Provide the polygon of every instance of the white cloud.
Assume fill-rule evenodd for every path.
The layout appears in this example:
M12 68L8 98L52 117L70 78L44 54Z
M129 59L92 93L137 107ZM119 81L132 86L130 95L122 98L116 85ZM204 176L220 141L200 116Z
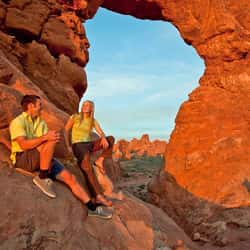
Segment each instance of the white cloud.
M151 95L146 98L146 102L147 101L151 102L158 101L160 100L158 99L167 98L171 95L170 94L167 90L166 92L163 92L155 93Z
M120 95L131 95L140 93L148 87L145 83L145 79L144 78L137 75L126 76L124 75L116 75L111 73L107 74L102 74L94 73L88 81L89 82L87 91L85 95L86 96L90 96L95 98L102 97L108 97Z

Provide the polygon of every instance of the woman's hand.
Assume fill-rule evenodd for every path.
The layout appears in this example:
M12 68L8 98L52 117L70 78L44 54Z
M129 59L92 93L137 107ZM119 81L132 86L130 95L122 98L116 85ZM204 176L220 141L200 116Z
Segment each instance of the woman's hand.
M101 166L97 166L97 167L101 173L102 175L106 175L106 172L104 166L103 165Z
M70 147L67 147L67 149L70 155L73 155L73 152L72 147L68 146Z
M103 138L102 136L101 141L100 143L103 148L106 149L109 147L109 144L106 138L104 136Z

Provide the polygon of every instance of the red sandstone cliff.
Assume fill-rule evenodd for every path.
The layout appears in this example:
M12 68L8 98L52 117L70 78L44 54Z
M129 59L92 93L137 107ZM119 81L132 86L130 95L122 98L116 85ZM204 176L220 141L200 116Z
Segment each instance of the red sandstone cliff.
M246 0L237 1L231 0L226 1L216 0L186 0L182 1L168 0L129 0L125 1L105 0L102 6L110 10L144 19L162 20L171 22L179 31L182 38L189 44L195 48L197 52L204 60L206 68L197 88L189 95L189 100L182 104L176 118L176 125L170 138L165 156L166 161L164 167L159 175L155 177L150 186L152 200L175 218L181 218L179 223L185 227L187 231L196 227L210 240L219 245L227 244L227 250L234 246L238 249L249 249L249 221L250 191L249 187L250 175L250 135L249 131L250 109L249 99L250 95L250 2ZM238 220L235 225L245 233L244 240L248 244L236 247L235 242L240 242L240 237L229 224ZM212 208L222 209L226 214L227 208L231 208L232 219L221 219L231 217L220 212L220 219ZM239 222L247 217L245 226ZM214 232L221 232L220 237L216 237ZM179 190L183 195L178 195ZM241 212L236 210L242 208Z
M38 94L42 99L44 107L43 117L51 129L62 129L69 114L76 111L80 98L87 88L86 74L83 68L88 61L88 50L89 44L82 22L93 17L102 1L95 0L87 1L87 5L75 12L53 0L0 0L0 142L8 141L8 125L11 119L21 112L19 104L23 94ZM13 170L8 158L9 154L7 148L0 143L0 184L1 188L0 219L0 249L120 249L152 249L173 247L179 239L190 249L197 249L185 233L165 214L159 209L127 195L124 202L115 204L114 218L110 221L102 221L91 218L86 218L86 208L79 203L65 187L57 183L56 190L59 198L52 201L37 190L29 177L23 176ZM67 153L63 142L57 147L57 156L65 157ZM80 181L84 179L75 166L69 166Z
M200 197L224 206L230 207L250 204L250 196L245 187L241 184L250 173L248 168L249 158L249 114L250 59L249 55L250 47L250 30L249 13L250 3L246 0L236 1L230 0L225 2L218 0L212 1L194 0L178 1L170 0L166 1L158 0L148 1L136 0L121 1L105 0L103 6L109 9L141 18L145 18L169 21L176 26L184 40L195 48L197 52L204 60L206 67L205 73L200 80L200 86L189 95L189 100L183 103L176 118L176 125L170 139L166 155L167 161L164 169L173 174L180 185L184 186L191 192ZM209 176L211 178L200 178L199 173ZM223 173L218 183L218 172ZM218 189L223 190L218 197ZM237 195L234 190L238 190Z
M118 141L114 146L113 154L114 158L119 159L131 159L132 156L141 156L145 155L150 156L164 155L164 154L166 150L167 142L165 141L159 140L155 140L151 142L148 135L144 134L140 139L133 138L131 141L121 140Z

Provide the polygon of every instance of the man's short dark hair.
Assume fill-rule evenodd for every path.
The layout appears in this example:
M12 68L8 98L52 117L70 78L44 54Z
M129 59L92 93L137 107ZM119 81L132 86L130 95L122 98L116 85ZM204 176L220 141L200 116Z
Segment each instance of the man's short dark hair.
M28 103L29 104L31 103L35 105L37 100L41 98L40 97L36 95L27 95L23 96L23 97L21 101L21 103L23 110L23 111L27 111L28 107Z

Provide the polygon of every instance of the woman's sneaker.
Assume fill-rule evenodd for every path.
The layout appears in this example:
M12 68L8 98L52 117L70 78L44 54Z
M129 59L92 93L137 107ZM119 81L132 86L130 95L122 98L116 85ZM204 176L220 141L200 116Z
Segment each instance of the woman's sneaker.
M93 211L89 209L88 210L88 216L98 217L104 219L111 219L113 214L112 211L109 210L104 208L105 207L99 206Z
M52 180L48 178L42 179L38 176L37 176L33 178L33 183L40 188L41 191L51 198L56 198L56 194L53 189L52 186L53 182Z

